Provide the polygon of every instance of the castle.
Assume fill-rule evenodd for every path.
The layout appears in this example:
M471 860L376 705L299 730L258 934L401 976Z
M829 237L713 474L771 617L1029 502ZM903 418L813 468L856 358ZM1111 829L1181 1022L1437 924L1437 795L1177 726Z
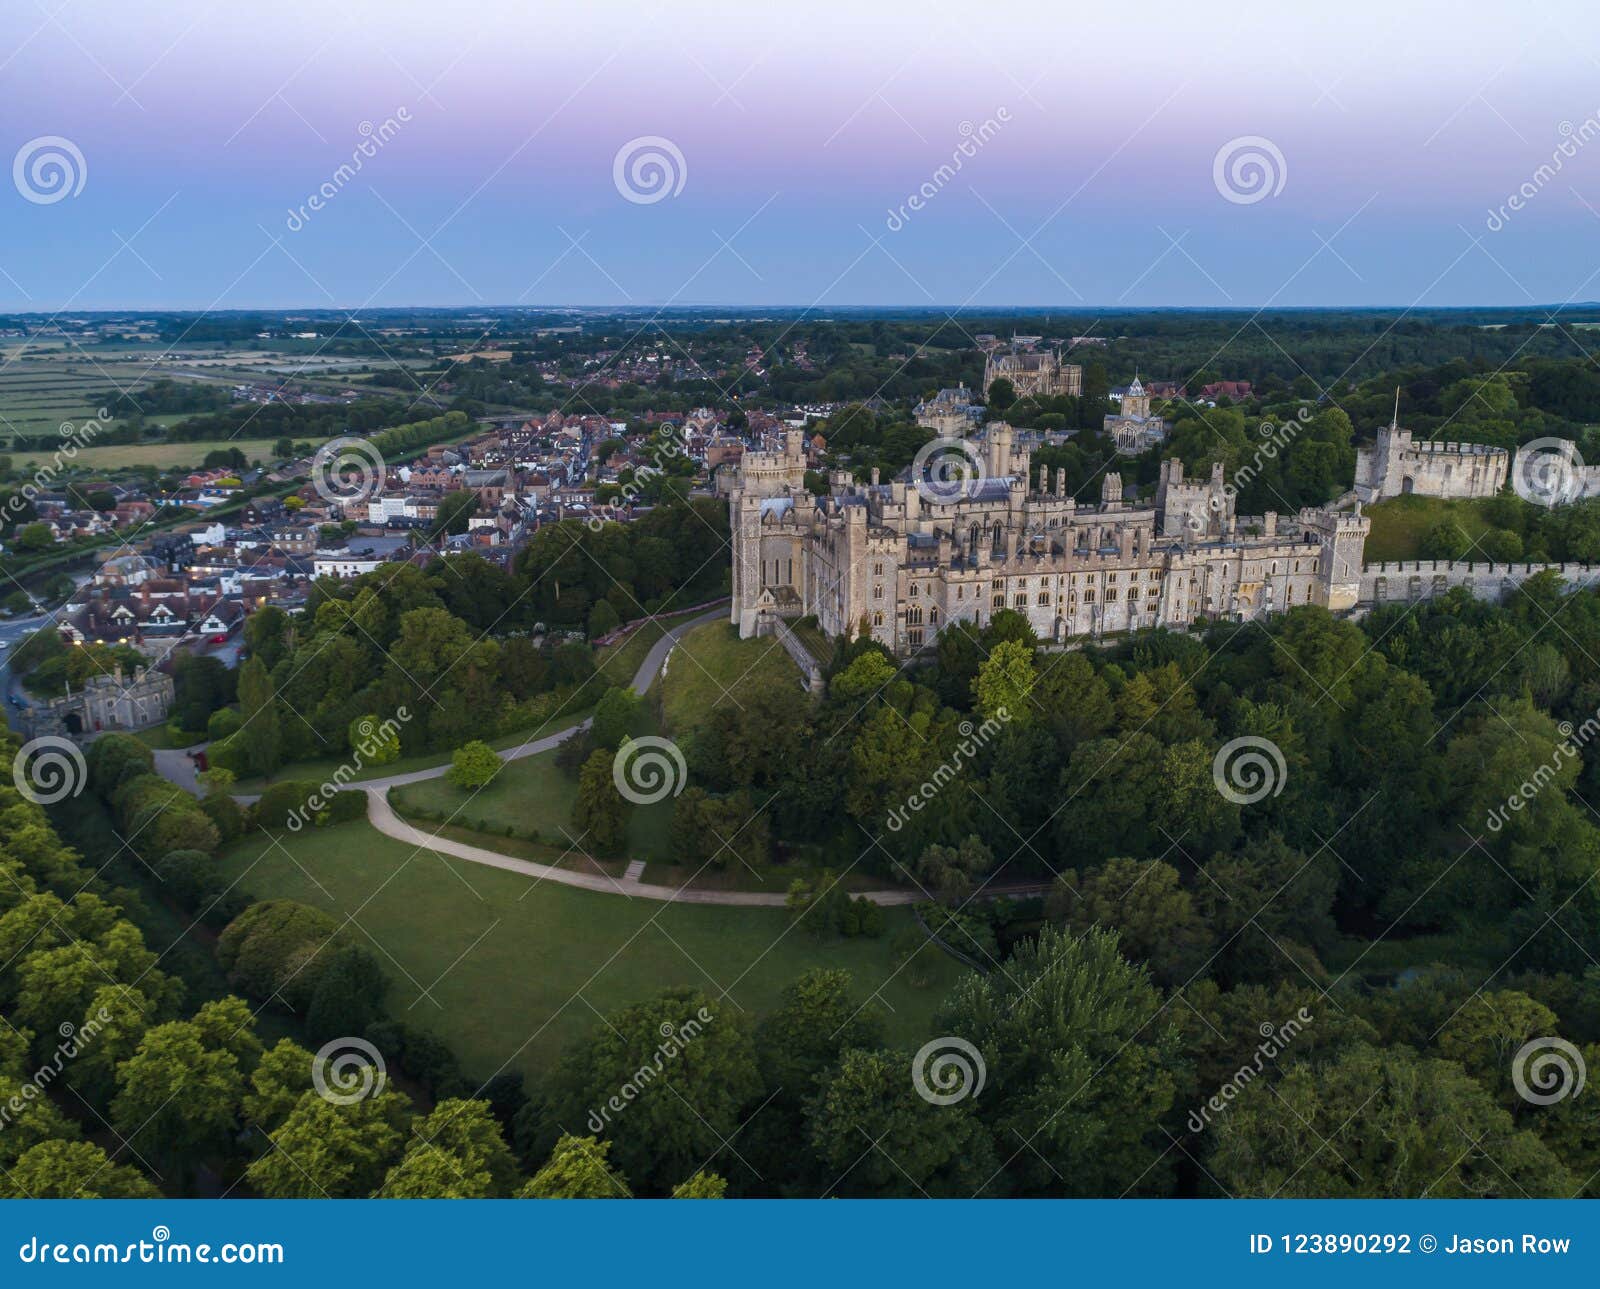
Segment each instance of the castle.
M1124 455L1136 455L1161 444L1166 438L1167 427L1163 418L1152 415L1150 409L1151 397L1136 375L1133 382L1121 395L1119 413L1104 417L1103 432L1113 438L1117 451Z
M1355 476L1355 494L1362 502L1372 502L1395 496L1413 494L1446 498L1478 498L1496 495L1507 482L1510 458L1505 449L1483 444L1432 441L1414 442L1411 432L1393 423L1379 431L1374 447L1358 449Z
M1018 398L1033 396L1082 396L1082 367L1063 363L1059 347L1040 352L1019 349L1014 345L1010 352L998 354L991 352L986 359L983 381L984 399L988 401L991 384L999 378L1010 382Z
M916 654L952 621L986 622L1002 607L1025 615L1041 639L1056 642L1154 626L1186 627L1201 617L1247 620L1310 602L1339 612L1357 605L1368 518L1327 509L1241 520L1218 466L1204 482L1185 481L1180 461L1164 462L1154 506L1126 502L1119 474L1104 476L1099 505L1082 505L1067 493L1065 472L1032 467L1030 449L1005 422L993 422L979 439L937 440L971 467L955 486L918 474L888 482L857 483L847 471L830 472L828 496L817 497L806 491L803 436L789 431L783 450L745 453L729 499L734 568L731 619L745 638L776 629L781 621L812 615L827 635L866 633L898 655Z

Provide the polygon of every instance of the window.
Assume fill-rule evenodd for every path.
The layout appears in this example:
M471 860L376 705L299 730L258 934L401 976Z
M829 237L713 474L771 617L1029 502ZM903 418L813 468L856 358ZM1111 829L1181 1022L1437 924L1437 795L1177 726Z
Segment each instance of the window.
M1093 588L1090 588L1085 591L1084 597L1085 603L1090 604L1095 603L1095 592Z
M878 562L875 562L873 568L873 573L876 575L880 575L884 572L882 561Z
M1048 591L1040 591L1037 595L1036 601L1038 605L1044 606L1050 604L1051 598Z
M914 648L919 648L923 645L924 633L920 628L908 630L907 636L909 645Z
M918 584L912 583L909 592L910 597L915 598L920 595L920 588Z
M920 624L924 618L920 607L912 607L907 610L906 617L907 624Z
M939 610L935 607L931 607L928 613L928 620L930 625L937 625L939 620Z
M873 587L873 598L880 601L883 597L883 587L881 585Z
M883 614L880 610L873 613L873 625L880 628L883 624Z
M1130 602L1133 602L1137 600L1138 592L1137 587L1129 586L1126 599Z
M1015 594L1013 603L1015 608L1022 609L1027 606L1027 599L1025 591Z
M957 589L956 598L960 600L964 599L964 587L958 585Z
M996 594L992 596L992 608L997 609L1004 609L1004 594Z

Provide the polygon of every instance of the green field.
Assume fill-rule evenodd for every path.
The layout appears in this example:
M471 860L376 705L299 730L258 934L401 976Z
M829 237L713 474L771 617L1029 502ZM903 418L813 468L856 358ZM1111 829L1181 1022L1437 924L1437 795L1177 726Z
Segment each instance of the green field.
M966 969L928 946L911 966L896 971L889 944L912 919L908 909L888 909L888 932L879 939L815 941L782 910L667 904L582 891L422 851L387 838L362 822L293 834L253 834L225 849L218 859L225 878L258 898L288 897L327 909L372 950L395 980L387 1003L393 1015L437 1033L456 1050L470 1076L485 1079L503 1067L538 1076L566 1045L598 1024L599 1015L673 985L692 985L756 1017L773 1006L783 986L811 966L843 967L852 973L860 997L875 993L889 1020L890 1041L913 1046L931 1035L932 1016Z
M274 439L231 439L191 442L155 442L80 449L70 461L73 466L90 470L109 471L140 466L150 466L160 469L199 469L208 452L237 448L251 462L273 460ZM14 464L20 468L36 468L51 461L52 453L12 453Z
M1362 513L1371 518L1372 528L1365 545L1364 560L1369 563L1419 559L1422 540L1430 529L1443 520L1449 519L1460 525L1472 541L1480 538L1492 527L1483 516L1484 501L1446 499L1410 495L1390 499L1364 508ZM1480 553L1468 557L1480 560L1487 558Z
M765 683L786 684L803 694L801 671L774 637L741 640L731 623L713 622L687 633L669 657L667 671L662 683L662 705L665 725L672 736L691 735L708 711L721 703L738 702L741 691Z

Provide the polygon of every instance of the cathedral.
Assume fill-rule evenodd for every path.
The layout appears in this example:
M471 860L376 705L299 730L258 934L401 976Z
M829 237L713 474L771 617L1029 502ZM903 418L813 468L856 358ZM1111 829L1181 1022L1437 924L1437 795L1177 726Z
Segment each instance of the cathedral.
M984 399L988 400L991 384L999 378L1010 382L1018 399L1033 396L1082 396L1082 367L1063 363L1059 347L1040 352L1021 349L1014 345L1010 352L1001 354L989 353L986 359L983 381Z
M789 430L782 450L745 453L731 491L732 620L744 638L775 630L777 621L813 616L828 636L868 634L901 657L930 646L939 630L955 620L984 624L1001 608L1024 614L1042 640L1056 642L1159 626L1183 628L1201 618L1244 621L1309 602L1340 612L1356 606L1369 518L1328 509L1304 509L1296 516L1239 517L1219 465L1205 481L1186 481L1180 461L1165 461L1153 502L1127 501L1119 474L1104 475L1099 504L1082 504L1067 493L1065 472L1032 467L1030 448L1003 422L991 422L980 437L937 441L968 464L959 483L931 482L914 466L895 481L858 483L847 471L831 471L827 496L806 491L803 434Z
M1120 413L1104 417L1103 432L1112 438L1119 453L1125 455L1137 455L1164 442L1167 428L1163 418L1152 415L1150 409L1151 397L1136 375L1134 381L1120 396Z

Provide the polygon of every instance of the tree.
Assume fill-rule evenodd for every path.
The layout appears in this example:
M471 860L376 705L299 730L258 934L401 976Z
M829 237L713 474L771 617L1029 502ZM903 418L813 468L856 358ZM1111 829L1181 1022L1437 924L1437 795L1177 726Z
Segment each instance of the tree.
M435 539L446 534L462 534L468 530L468 521L477 512L478 500L476 492L470 489L458 489L447 492L440 498L434 522L430 530L430 536Z
M724 1155L748 1107L760 1099L762 1084L747 1018L693 990L681 987L665 990L646 1001L614 1011L584 1039L567 1050L528 1117L526 1136L535 1157L555 1145L566 1124L593 1123L601 1106L609 1117L603 1128L618 1168L643 1189L662 1195L689 1173Z
M1085 1196L1144 1192L1157 1186L1159 1172L1149 1166L1164 1150L1158 1127L1173 1102L1178 1062L1176 1032L1162 1018L1162 1005L1144 970L1124 960L1115 933L1096 928L1074 937L1046 925L1034 941L1020 943L1003 972L964 978L939 1019L940 1032L958 1035L976 1046L989 1068L1004 1075L977 1098L977 1111L1012 1158L1007 1172L1024 1193Z
M234 737L238 742L247 771L253 775L268 776L280 765L281 734L274 690L263 663L259 657L250 657L240 667L239 692L241 727Z
M616 785L613 772L614 753L601 748L594 751L584 763L580 774L572 817L580 845L603 855L615 854L621 849L626 835L627 805Z
M1531 1132L1517 1129L1508 1113L1454 1062L1422 1057L1404 1047L1382 1049L1359 1044L1322 1066L1300 1063L1274 1083L1253 1081L1214 1123L1215 1146L1207 1167L1225 1192L1242 1197L1313 1198L1479 1198L1507 1193L1531 1197L1572 1195L1576 1182L1558 1158Z
M376 766L388 764L399 758L401 747L398 728L393 722L383 722L375 715L360 716L350 724L347 735L351 748L360 753L366 765Z
M988 408L999 413L1012 406L1015 402L1017 397L1013 383L1008 378L1000 377L990 382L986 394Z
M590 732L595 747L613 750L630 734L641 705L641 699L628 687L611 687L606 690L596 705Z
M18 530L14 538L14 544L18 550L27 553L37 553L50 549L55 543L54 532L47 523L31 523Z
M613 1143L600 1141L595 1138L563 1135L557 1141L546 1163L516 1195L522 1199L629 1199L633 1197L625 1178L606 1161Z
M1432 560L1455 560L1465 557L1471 543L1471 539L1461 525L1450 519L1444 519L1435 524L1424 534L1419 551L1422 558Z
M390 981L376 957L360 945L347 944L325 953L306 1009L306 1031L312 1041L322 1042L348 1035L360 1035L384 1015L383 1002Z
M1146 964L1157 981L1167 986L1185 983L1205 963L1210 944L1209 934L1175 868L1159 860L1112 859L1100 869L1081 874L1071 869L1062 873L1052 887L1046 905L1047 917L1079 935L1098 925L1119 932L1122 953L1132 961Z
M25 1151L0 1177L0 1199L160 1199L162 1193L134 1167L113 1163L102 1148L92 1143L59 1139L41 1142Z
M912 1058L899 1050L856 1050L845 1052L837 1068L825 1076L807 1108L810 1146L825 1174L837 1178L836 1194L866 1197L898 1195L909 1185L914 1192L936 1197L971 1197L982 1192L997 1170L993 1146L970 1101L938 1106L917 1093L911 1077Z
M263 1054L250 1078L250 1089L241 1100L245 1121L269 1134L281 1125L306 1093L312 1089L313 1058L311 1053L287 1037Z
M217 941L217 961L227 974L230 984L252 997L264 1000L280 997L285 1005L303 1011L329 958L322 950L340 927L333 917L319 909L293 900L267 900L249 906L223 930Z
M116 1070L119 1089L111 1105L111 1123L143 1157L168 1161L185 1174L202 1158L225 1150L237 1123L245 1077L233 1052L207 1045L198 1026L191 1022L170 1022L147 1031L136 1053Z
M453 753L451 767L445 776L452 785L465 791L475 790L484 787L495 778L502 766L499 756L485 743L480 740L473 740L460 747Z
M1016 641L1003 641L995 646L980 667L973 683L973 693L980 711L986 719L1026 721L1032 715L1031 694L1036 677L1032 660L1033 650L1029 645Z
M509 1198L517 1180L516 1163L486 1102L478 1100L450 1099L439 1102L432 1112L412 1124L412 1136L403 1159L390 1172L380 1193L391 1198ZM446 1183L442 1191L438 1185L441 1179Z
M721 1199L726 1197L727 1181L717 1174L702 1171L675 1187L671 1197L675 1199Z
M245 1174L260 1196L271 1199L365 1198L373 1194L400 1155L410 1111L406 1098L387 1090L354 1102L334 1104L315 1091L305 1093L280 1126L270 1133L270 1148L248 1167Z
M235 784L237 777L233 771L223 767L214 767L200 773L197 778L207 796L228 795Z
M762 1019L756 1030L756 1044L762 1077L767 1086L796 1101L813 1087L818 1074L836 1061L843 1050L856 1047L873 1048L881 1042L886 1022L882 1012L869 1001L857 1002L852 997L852 977L843 969L812 968L784 988L777 1007Z
M913 871L917 881L939 901L951 907L956 907L965 903L977 881L994 867L993 855L977 836L968 836L957 846L932 845L926 848L915 862Z

